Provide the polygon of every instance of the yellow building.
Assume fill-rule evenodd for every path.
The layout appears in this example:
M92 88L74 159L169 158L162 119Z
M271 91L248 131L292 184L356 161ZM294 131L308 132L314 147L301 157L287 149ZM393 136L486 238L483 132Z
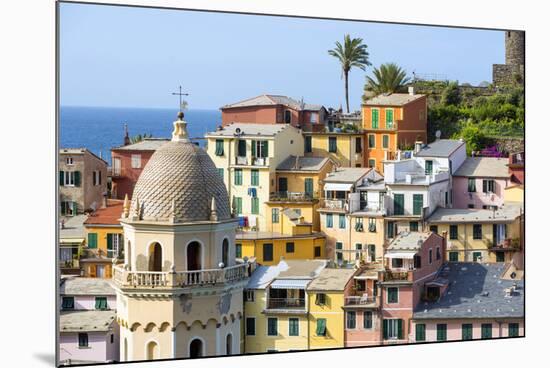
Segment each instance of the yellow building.
M276 265L270 266L259 266L253 273L245 290L245 353L252 353L299 350L310 350L310 299L307 289L309 283L320 275L327 265L326 261L317 260L303 261L283 260Z
M265 204L270 200L270 194L277 192L276 169L289 155L301 155L304 149L303 138L299 129L287 124L270 124L232 123L214 132L206 134L207 144L207 152L213 161L226 186L232 208L240 218L239 226L247 230L255 230L266 231L267 216Z
M522 252L523 246L521 223L522 213L522 205L518 203L506 203L495 211L483 209L451 209L441 208L435 211L426 221L429 230L436 232L442 235L446 232L448 261L453 262L461 261L466 262L476 261L491 262L511 262L516 253Z
M514 184L509 186L504 189L504 201L506 202L510 202L523 203L524 201L524 185L522 184Z
M364 154L365 150L364 137L363 133L359 132L304 132L305 156L328 157L337 164L342 167L364 167Z
M314 231L320 231L319 216L317 210L322 190L322 182L330 171L332 171L334 164L328 157L303 157L291 155L278 166L276 170L276 181L277 185L276 192L271 194L270 199L266 204L267 216L267 230L285 233L284 229L279 229L279 225L274 225L272 219L276 217L276 212L286 209L291 209L301 214L304 218L305 222L312 224Z
M108 200L106 207L99 208L90 215L84 223L87 242L86 252L80 261L81 268L85 277L111 278L112 274L112 262L113 258L117 259L123 257L124 253L123 244L124 244L123 229L119 221L123 211L123 200Z
M312 224L304 221L304 217L291 209L287 208L280 211L275 212L269 226L273 231L264 232L246 231L238 232L236 238L237 258L246 257L250 258L255 257L260 264L265 265L270 265L277 264L282 258L286 259L295 260L322 259L326 257L325 250L325 238L322 233L312 231Z
M359 270L352 268L324 268L318 276L307 287L308 304L309 308L308 314L309 336L309 349L340 348L344 347L344 317L345 291L351 288L353 283L353 277Z

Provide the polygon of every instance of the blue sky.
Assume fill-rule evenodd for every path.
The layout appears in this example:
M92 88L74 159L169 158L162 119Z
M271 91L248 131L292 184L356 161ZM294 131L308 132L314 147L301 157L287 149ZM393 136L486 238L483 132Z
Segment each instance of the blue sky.
M170 95L181 84L188 93L189 108L216 109L223 105L265 93L282 94L313 103L334 107L345 104L340 68L336 59L328 55L327 51L348 32L353 37L361 37L367 45L373 67L385 62L396 62L408 72L440 74L450 79L477 85L480 81L491 81L492 64L504 62L504 32L497 31L292 18L92 5L61 3L60 16L60 105L142 107L178 107L177 97ZM371 74L372 66L365 72L353 69L350 76L350 109L359 109L366 74Z

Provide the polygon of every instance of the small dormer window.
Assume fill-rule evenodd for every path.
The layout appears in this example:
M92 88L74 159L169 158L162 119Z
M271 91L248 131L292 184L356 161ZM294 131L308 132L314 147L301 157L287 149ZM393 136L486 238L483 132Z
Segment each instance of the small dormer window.
M73 165L74 163L73 157L66 157L66 164L69 165Z

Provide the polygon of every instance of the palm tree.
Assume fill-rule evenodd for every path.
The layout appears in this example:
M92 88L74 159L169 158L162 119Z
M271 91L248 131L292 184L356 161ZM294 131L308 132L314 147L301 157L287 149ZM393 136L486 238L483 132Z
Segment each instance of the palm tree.
M368 76L366 78L366 83L364 89L365 92L373 92L376 94L396 92L402 90L404 86L410 79L406 76L406 71L394 63L387 63L382 65L378 68L374 68L373 71L374 79ZM366 93L362 98L366 100Z
M333 56L339 60L342 68L342 72L345 82L345 95L347 112L349 112L348 76L352 67L357 67L364 71L368 65L372 65L369 61L369 54L367 50L367 45L363 44L363 40L360 38L350 38L349 34L344 36L344 46L338 41L335 42L336 47L332 50L328 50L329 55Z

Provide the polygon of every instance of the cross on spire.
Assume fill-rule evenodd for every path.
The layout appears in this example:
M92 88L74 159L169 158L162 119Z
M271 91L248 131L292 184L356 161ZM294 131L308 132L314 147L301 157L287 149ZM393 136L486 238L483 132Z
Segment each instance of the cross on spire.
M187 96L190 94L186 93L182 93L182 87L180 84L179 88L179 92L172 92L172 95L176 95L179 96L179 111L182 112L186 107L187 106L187 102L181 98L183 97L181 96Z

